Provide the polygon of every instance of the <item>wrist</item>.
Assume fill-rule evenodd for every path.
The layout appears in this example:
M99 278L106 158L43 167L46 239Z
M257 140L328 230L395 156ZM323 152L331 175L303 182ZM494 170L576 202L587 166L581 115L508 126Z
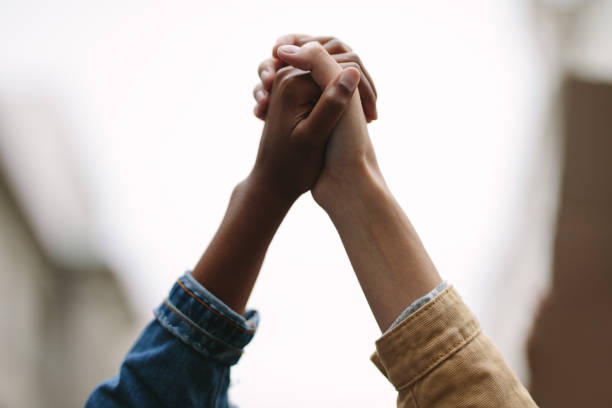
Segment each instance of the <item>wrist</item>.
M344 214L351 213L358 207L362 207L367 206L369 202L380 201L381 197L391 197L391 194L377 165L369 163L364 158L364 160L351 166L351 167L335 174L326 175L326 179L317 184L313 190L313 195L316 201L328 214L333 219Z
M249 176L237 185L233 190L226 213L216 234L193 271L192 276L232 310L242 315L256 279L269 244L292 203L270 192L267 185L256 178Z
M250 205L261 209L270 215L278 213L284 216L297 198L296 195L288 194L276 188L268 181L253 171L244 180L237 184L232 193L232 199L239 197L240 201L244 201Z

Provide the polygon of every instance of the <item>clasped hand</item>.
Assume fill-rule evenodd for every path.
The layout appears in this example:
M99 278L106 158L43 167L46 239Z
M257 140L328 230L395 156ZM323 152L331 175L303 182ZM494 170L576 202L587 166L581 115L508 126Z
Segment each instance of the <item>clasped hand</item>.
M255 115L265 121L257 156L250 175L235 188L222 224L193 272L195 278L237 313L243 312L270 243L278 227L294 201L303 193L310 190L315 200L329 215L342 241L357 277L381 329L385 330L410 302L434 288L441 280L408 219L389 190L379 169L367 129L367 122L376 119L376 93L372 80L358 57L350 48L334 38L290 35L280 38L273 48L272 56L259 66L260 83L255 87L254 94L256 100Z
M273 56L260 64L258 71L261 81L252 92L257 102L253 113L265 122L258 153L249 181L282 199L292 202L304 192L311 190L316 201L328 211L334 206L336 197L340 194L344 196L357 189L360 179L376 177L379 172L366 127L367 122L376 119L376 93L374 85L358 56L347 46L333 37L312 37L304 35L288 35L280 38L273 48Z

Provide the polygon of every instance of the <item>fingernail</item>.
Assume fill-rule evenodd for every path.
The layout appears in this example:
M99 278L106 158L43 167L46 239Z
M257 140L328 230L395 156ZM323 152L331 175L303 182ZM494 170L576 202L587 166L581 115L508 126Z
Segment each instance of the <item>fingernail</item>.
M293 45L283 45L278 48L278 51L285 54L292 55L297 54L300 49L300 47Z
M359 76L354 73L350 72L350 70L346 69L344 69L339 79L339 83L344 87L352 93L355 89L359 81Z
M261 76L262 80L265 80L270 77L271 73L269 72L271 71L265 70L261 72Z
M258 90L255 95L255 99L259 102L265 97L265 93L262 90Z

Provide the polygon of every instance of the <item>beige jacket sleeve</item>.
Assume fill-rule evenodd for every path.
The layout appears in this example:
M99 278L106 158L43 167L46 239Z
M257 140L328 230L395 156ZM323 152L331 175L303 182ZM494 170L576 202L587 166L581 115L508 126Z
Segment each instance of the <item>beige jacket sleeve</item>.
M398 391L397 407L401 408L450 407L537 407L530 395L505 362L499 351L488 337L482 333L476 318L464 303L454 288L449 287L438 296L381 337L376 343L376 351L371 359Z

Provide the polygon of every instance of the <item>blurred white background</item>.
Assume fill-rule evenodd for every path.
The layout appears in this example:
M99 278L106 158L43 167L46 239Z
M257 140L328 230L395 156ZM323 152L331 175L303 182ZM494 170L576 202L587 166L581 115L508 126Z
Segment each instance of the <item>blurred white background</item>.
M73 176L82 184L91 211L81 216L61 199L70 193L35 175L52 166L55 141L28 137L28 118L7 120L22 136L2 141L4 159L29 186L32 206L58 202L52 221L63 233L49 234L46 245L78 264L74 249L86 241L116 272L143 327L178 276L194 265L219 224L234 185L247 175L255 156L262 123L251 115L254 104L251 92L258 79L256 66L269 55L276 37L295 32L337 36L358 52L374 79L379 95L379 119L369 127L381 166L391 188L413 222L440 271L460 291L511 364L525 380L523 343L533 307L545 282L555 189L554 152L546 157L546 105L552 81L535 32L531 1L392 1L228 2L178 1L3 1L0 5L0 101L9 112L32 101L52 106L67 153L75 163ZM295 204L272 244L249 305L263 313L260 329L232 376L231 400L243 407L394 406L395 391L368 360L379 333L332 224L307 193ZM79 222L87 227L68 234Z

